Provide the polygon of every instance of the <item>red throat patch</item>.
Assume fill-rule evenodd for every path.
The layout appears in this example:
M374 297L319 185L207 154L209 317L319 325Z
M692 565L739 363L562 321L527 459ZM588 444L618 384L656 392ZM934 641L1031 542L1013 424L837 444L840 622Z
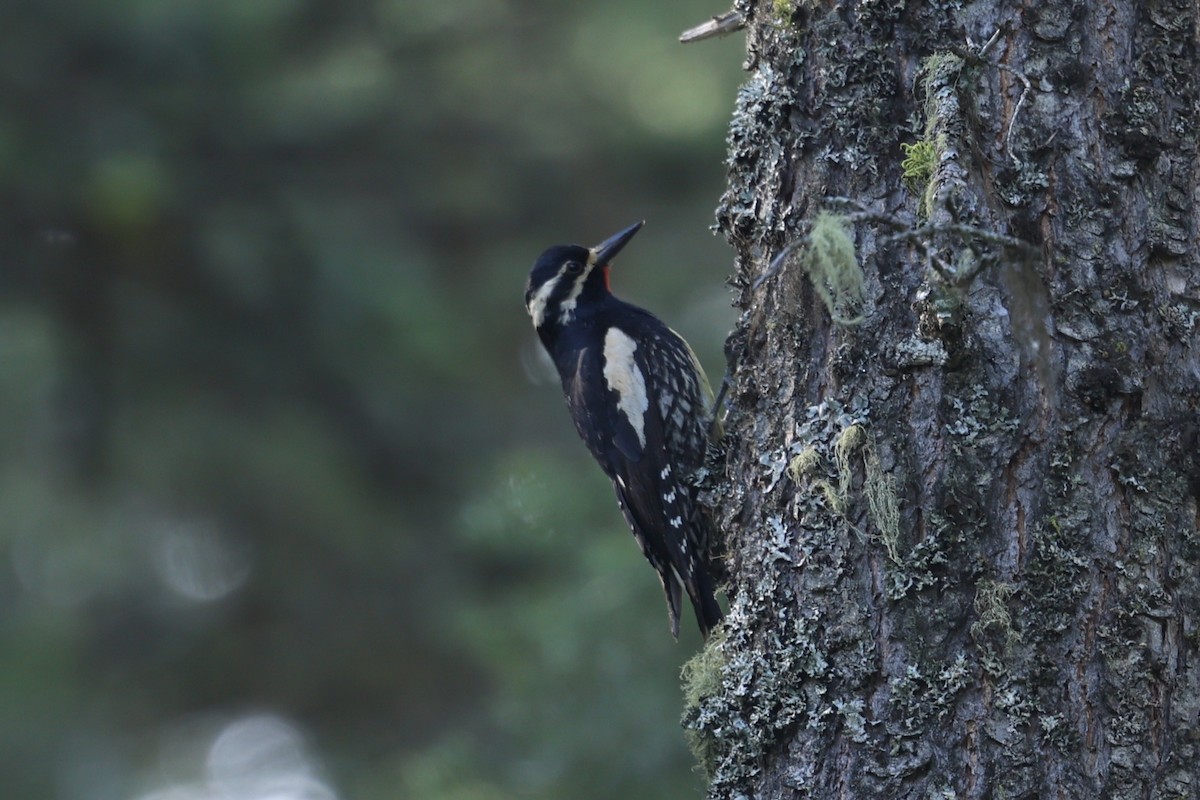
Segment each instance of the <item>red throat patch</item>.
M610 280L610 266L606 264L603 268L603 277L606 290L611 291Z

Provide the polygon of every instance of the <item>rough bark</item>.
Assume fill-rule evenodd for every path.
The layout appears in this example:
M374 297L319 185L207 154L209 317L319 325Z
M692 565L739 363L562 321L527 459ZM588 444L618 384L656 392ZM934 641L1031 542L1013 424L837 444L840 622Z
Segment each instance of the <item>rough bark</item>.
M749 24L749 77L740 93L729 136L729 186L717 216L738 257L734 285L743 314L727 346L732 369L726 464L711 497L729 542L734 597L727 626L691 667L686 726L711 777L711 797L968 798L1194 798L1200 796L1200 322L1197 8L1194 0L998 2L851 0L840 2L741 2ZM863 275L861 300L845 265L817 239L837 236L823 209L844 214ZM794 253L770 276L771 259L795 242Z

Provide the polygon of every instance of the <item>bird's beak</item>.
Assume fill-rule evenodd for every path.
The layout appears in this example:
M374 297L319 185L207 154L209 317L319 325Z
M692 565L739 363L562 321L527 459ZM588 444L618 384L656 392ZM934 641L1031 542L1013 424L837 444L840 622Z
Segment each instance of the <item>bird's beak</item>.
M608 264L645 224L643 220L632 225L608 238L591 249L593 263L599 266L604 266Z

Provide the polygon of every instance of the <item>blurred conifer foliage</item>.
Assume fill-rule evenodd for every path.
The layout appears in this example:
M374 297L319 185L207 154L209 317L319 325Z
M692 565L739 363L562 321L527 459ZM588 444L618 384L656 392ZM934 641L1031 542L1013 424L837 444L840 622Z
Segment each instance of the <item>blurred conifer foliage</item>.
M721 339L731 320L722 286L730 256L707 229L723 180L724 131L742 56L737 41L681 49L675 35L719 8L700 3L359 0L8 0L0 12L0 718L0 764L5 796L70 800L317 798L696 797L700 791L679 732L678 667L697 642L671 643L658 594L600 476L577 441L519 302L528 264L550 242L597 239L643 216L651 225L620 263L614 282L683 331L719 377Z

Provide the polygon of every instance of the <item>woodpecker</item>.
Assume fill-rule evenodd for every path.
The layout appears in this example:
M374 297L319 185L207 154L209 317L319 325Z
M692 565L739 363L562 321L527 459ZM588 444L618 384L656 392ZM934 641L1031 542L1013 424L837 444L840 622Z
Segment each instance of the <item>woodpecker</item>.
M575 245L553 246L542 253L530 271L524 302L541 342L557 368L568 407L580 437L613 484L620 508L642 552L659 576L666 598L672 636L678 638L682 586L691 600L701 632L706 637L723 616L714 594L714 584L723 572L708 519L697 502L694 476L703 463L711 434L716 432L710 385L693 351L682 337L649 312L615 297L610 290L610 263L645 223L639 221L591 248Z

